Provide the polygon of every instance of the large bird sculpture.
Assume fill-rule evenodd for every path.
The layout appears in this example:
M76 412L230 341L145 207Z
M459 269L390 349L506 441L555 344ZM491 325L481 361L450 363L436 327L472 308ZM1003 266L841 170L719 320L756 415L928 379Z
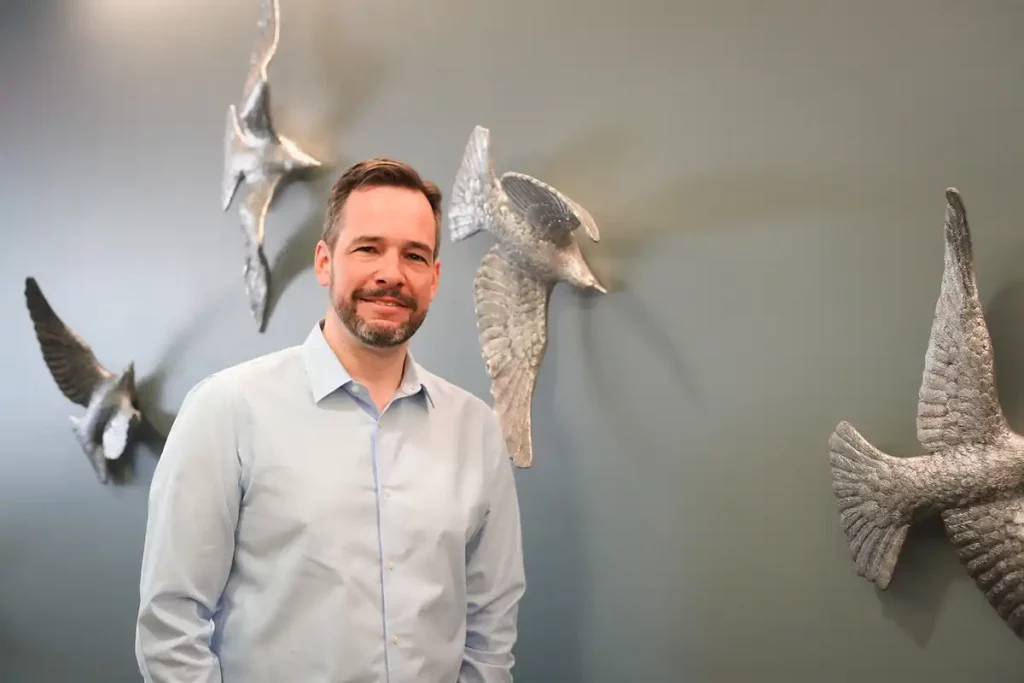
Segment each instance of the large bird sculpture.
M1021 639L1024 634L1024 438L1011 430L1001 409L994 376L993 350L975 280L971 234L961 195L953 188L946 191L944 271L927 349L917 409L917 437L925 453L911 457L896 457L878 450L847 421L840 422L829 440L834 493L857 573L884 590L889 585L910 526L922 516L937 513L966 570L996 612Z
M62 393L71 401L85 408L82 416L69 416L73 432L91 464L100 483L127 483L131 480L132 464L128 449L137 436L145 438L160 435L140 409L133 361L116 375L99 363L90 346L65 324L52 308L35 279L29 276L25 282L26 303L45 364Z
M490 131L477 125L465 147L449 206L449 234L454 243L484 229L497 239L476 270L474 285L475 309L482 352L491 381L490 387L511 459L520 468L532 467L533 459L531 407L537 376L547 343L547 311L551 290L561 280L581 289L606 292L588 266L573 233L579 227L595 242L600 239L597 224L584 208L554 188L530 176L510 171L497 178L490 152Z
M224 160L222 192L222 209L227 211L239 186L243 179L250 189L239 210L245 249L243 276L250 303L250 310L261 332L265 329L267 303L270 284L270 268L263 251L265 218L277 188L285 176L298 171L320 167L322 163L304 151L292 140L276 132L271 116L270 93L267 70L277 48L279 37L279 6L277 0L261 0L261 12L258 24L258 41L251 55L250 64L240 104L228 106L224 145Z

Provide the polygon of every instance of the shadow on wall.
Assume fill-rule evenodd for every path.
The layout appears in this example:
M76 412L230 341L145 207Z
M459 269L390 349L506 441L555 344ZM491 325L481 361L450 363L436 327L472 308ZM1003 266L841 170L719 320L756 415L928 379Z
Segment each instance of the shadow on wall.
M268 320L270 319L288 286L304 271L313 266L315 247L320 238L323 222L324 211L313 211L300 226L291 233L280 250L275 256L270 271L270 290L268 298ZM319 206L325 206L330 189L338 174L326 172L318 175L310 184L311 191Z
M552 373L540 372L533 407L533 433L539 456L531 469L516 471L522 521L527 590L520 610L518 652L530 653L530 659L518 659L514 672L516 679L543 681L584 681L585 677L583 644L585 627L589 619L585 597L591 590L587 556L583 543L586 527L578 473L574 461L580 454L566 436L559 421L553 386L556 380ZM545 362L558 366L558 344L551 344ZM559 553L550 552L550 548L559 548Z
M888 589L884 591L875 589L883 614L909 636L922 648L927 646L933 634L938 617L942 610L952 582L965 579L966 575L960 565L953 548L946 536L940 520L937 516L915 524L908 535ZM984 599L979 591L978 598Z
M307 107L315 112L313 117L298 116L293 107L283 105L274 107L281 131L296 128L323 132L310 134L308 145L311 154L325 162L317 172L302 176L302 180L308 187L317 208L301 225L291 231L283 247L272 259L266 320L272 319L277 305L289 285L306 269L312 267L315 247L320 236L324 208L333 182L355 160L344 152L345 133L380 89L385 85L388 73L396 67L394 55L374 48L371 44L356 42L336 28L347 24L341 18L342 9L336 3L316 3L305 34L311 36L307 49L313 52L313 65L308 71L314 76L303 97ZM300 181L297 177L285 179L275 196L275 204L288 185ZM273 204L267 216L268 224L274 221ZM276 82L271 74L271 87Z
M947 187L985 187L987 180L964 172L952 177L940 172L886 175L872 168L861 174L838 174L832 169L783 170L747 168L688 174L673 178L652 178L641 192L625 197L622 192L607 192L608 188L623 188L623 175L632 172L644 175L643 167L630 172L627 160L630 150L643 147L635 127L611 123L588 130L546 155L514 158L496 164L499 174L507 170L523 171L555 186L588 209L596 219L601 233L600 243L592 243L584 236L579 238L582 249L602 282L611 290L622 287L629 262L661 238L679 234L718 234L739 228L748 228L803 214L819 216L830 213L875 216L884 208L896 208L901 212L893 217L893 227L898 227L899 216L912 215L919 220L924 210L942 219L943 193ZM914 196L934 197L933 202L910 207L907 199ZM495 156L502 160L501 139L496 133ZM971 196L969 190L965 199L970 206Z
M1012 428L1024 435L1024 367L1024 279L1008 283L995 293L987 307L986 316L992 340L997 390L1006 416Z

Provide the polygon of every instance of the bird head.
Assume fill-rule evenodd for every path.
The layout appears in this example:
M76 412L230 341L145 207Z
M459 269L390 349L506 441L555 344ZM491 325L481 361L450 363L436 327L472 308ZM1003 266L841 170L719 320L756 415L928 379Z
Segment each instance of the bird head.
M565 247L569 257L564 261L563 276L568 283L582 290L595 290L603 294L608 290L601 284L591 269L574 239Z
M283 163L287 172L302 171L312 169L317 169L323 166L323 162L317 159L303 150L293 141L285 137L281 137L280 142L285 151Z

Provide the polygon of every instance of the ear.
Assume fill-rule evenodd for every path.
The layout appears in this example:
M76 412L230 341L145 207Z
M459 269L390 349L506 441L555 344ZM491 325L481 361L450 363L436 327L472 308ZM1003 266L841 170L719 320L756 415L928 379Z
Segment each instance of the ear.
M331 249L324 240L319 240L316 246L314 257L314 268L317 280L321 286L326 287L330 286L332 262L331 255Z
M431 285L430 294L430 298L432 302L435 295L439 285L439 280L441 264L440 260L436 260L433 265L433 281Z

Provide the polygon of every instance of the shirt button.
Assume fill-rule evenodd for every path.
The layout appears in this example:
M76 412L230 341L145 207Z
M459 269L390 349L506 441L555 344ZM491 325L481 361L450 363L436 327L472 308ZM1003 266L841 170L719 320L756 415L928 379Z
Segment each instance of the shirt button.
M384 495L386 499L390 499L391 498L391 494L389 489L385 489L384 494Z
M399 641L399 637L396 635L394 635L393 638L393 643L397 644Z
M389 560L387 564L388 569L391 570L393 569L394 565L393 561Z

